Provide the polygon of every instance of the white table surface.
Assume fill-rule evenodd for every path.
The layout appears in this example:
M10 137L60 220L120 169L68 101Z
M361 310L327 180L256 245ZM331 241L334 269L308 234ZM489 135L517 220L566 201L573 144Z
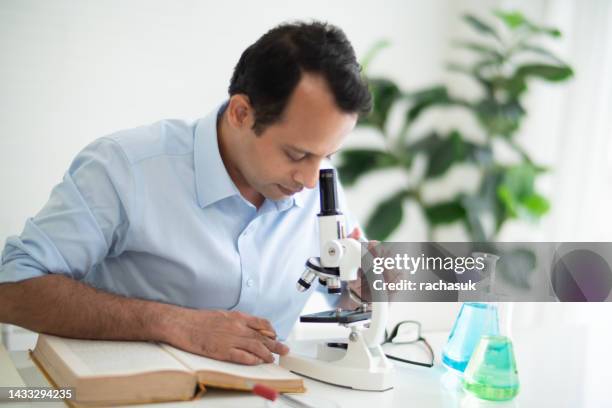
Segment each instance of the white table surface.
M333 407L351 408L418 407L612 407L612 375L608 369L612 364L612 354L608 352L611 342L609 328L573 326L565 328L542 328L514 334L514 343L521 386L519 395L512 402L498 403L477 400L454 386L453 378L440 364L440 352L446 341L447 333L430 333L426 335L436 353L436 364L432 369L396 362L395 389L383 392L359 391L341 388L309 379L304 379L308 392L301 397L318 408ZM258 397L245 393L210 390L200 400L176 403L161 403L145 406L158 408L177 407L203 407L218 408L267 407L266 403ZM46 380L24 351L10 352L11 358L27 386L49 386ZM407 349L393 348L393 354L409 353L413 356L423 351L413 346L393 346ZM64 406L63 403L35 403L30 405L37 408ZM28 404L18 403L10 406L24 408Z

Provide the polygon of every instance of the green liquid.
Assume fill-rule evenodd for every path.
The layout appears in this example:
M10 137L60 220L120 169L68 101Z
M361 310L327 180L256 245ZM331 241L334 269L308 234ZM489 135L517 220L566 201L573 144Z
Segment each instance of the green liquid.
M479 398L487 400L501 401L505 400L509 400L513 398L518 394L519 390L519 386L507 387L494 387L489 385L478 383L465 383L464 388L472 393Z
M519 391L519 383L513 349L511 341L507 337L501 336L483 336L476 349L466 369L463 379L463 385L465 389L481 399L498 401L509 400L515 397Z

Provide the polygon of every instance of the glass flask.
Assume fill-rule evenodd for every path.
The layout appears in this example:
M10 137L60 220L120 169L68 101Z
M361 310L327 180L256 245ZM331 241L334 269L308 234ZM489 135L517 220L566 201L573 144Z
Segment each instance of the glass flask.
M487 400L500 401L510 400L518 394L519 388L518 372L511 338L505 335L485 335L480 340L465 370L463 378L463 385L464 389L479 398Z
M493 303L467 302L462 305L457 318L451 330L447 343L442 352L442 363L448 368L459 374L464 372L472 355L482 336L489 335L499 335L498 309L497 304Z

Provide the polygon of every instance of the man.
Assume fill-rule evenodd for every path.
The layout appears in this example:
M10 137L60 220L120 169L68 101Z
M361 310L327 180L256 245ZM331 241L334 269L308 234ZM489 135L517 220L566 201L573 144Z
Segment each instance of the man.
M171 120L123 131L98 139L78 154L61 183L54 188L47 204L34 218L27 221L21 236L7 239L0 271L0 320L37 331L75 338L163 341L187 351L237 363L254 364L273 361L272 353L285 354L289 349L277 340L286 337L310 294L294 290L306 259L318 255L317 213L319 209L317 183L319 170L326 158L338 150L361 114L370 110L371 99L352 48L341 29L317 22L285 24L273 29L244 51L232 75L228 101L194 124Z

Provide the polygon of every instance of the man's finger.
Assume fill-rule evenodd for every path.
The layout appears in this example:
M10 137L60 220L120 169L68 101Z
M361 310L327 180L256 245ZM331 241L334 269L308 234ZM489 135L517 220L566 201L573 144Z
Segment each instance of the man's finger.
M373 241L368 241L368 250L372 255L377 257L380 256L378 251L377 247L380 242L376 240L371 240Z
M247 351L235 348L231 348L229 352L229 361L241 364L248 365L255 365L263 363L262 359Z
M245 350L255 355L260 358L265 362L270 363L274 361L274 358L270 350L260 341L255 339L249 338L242 338L238 341L237 346L239 348Z
M361 232L359 228L354 228L352 232L348 235L348 238L350 238L358 240L361 238Z
M282 356L283 356L289 353L290 350L288 346L280 342L276 341L276 347L274 351L273 349L273 352Z
M260 331L266 331L266 333L262 333L268 337L276 337L276 333L272 325L268 320L249 315L247 315L244 317L248 327Z
M258 332L254 331L252 335L259 340L272 352L280 355L284 355L289 352L289 348L282 343L272 339L264 336Z

